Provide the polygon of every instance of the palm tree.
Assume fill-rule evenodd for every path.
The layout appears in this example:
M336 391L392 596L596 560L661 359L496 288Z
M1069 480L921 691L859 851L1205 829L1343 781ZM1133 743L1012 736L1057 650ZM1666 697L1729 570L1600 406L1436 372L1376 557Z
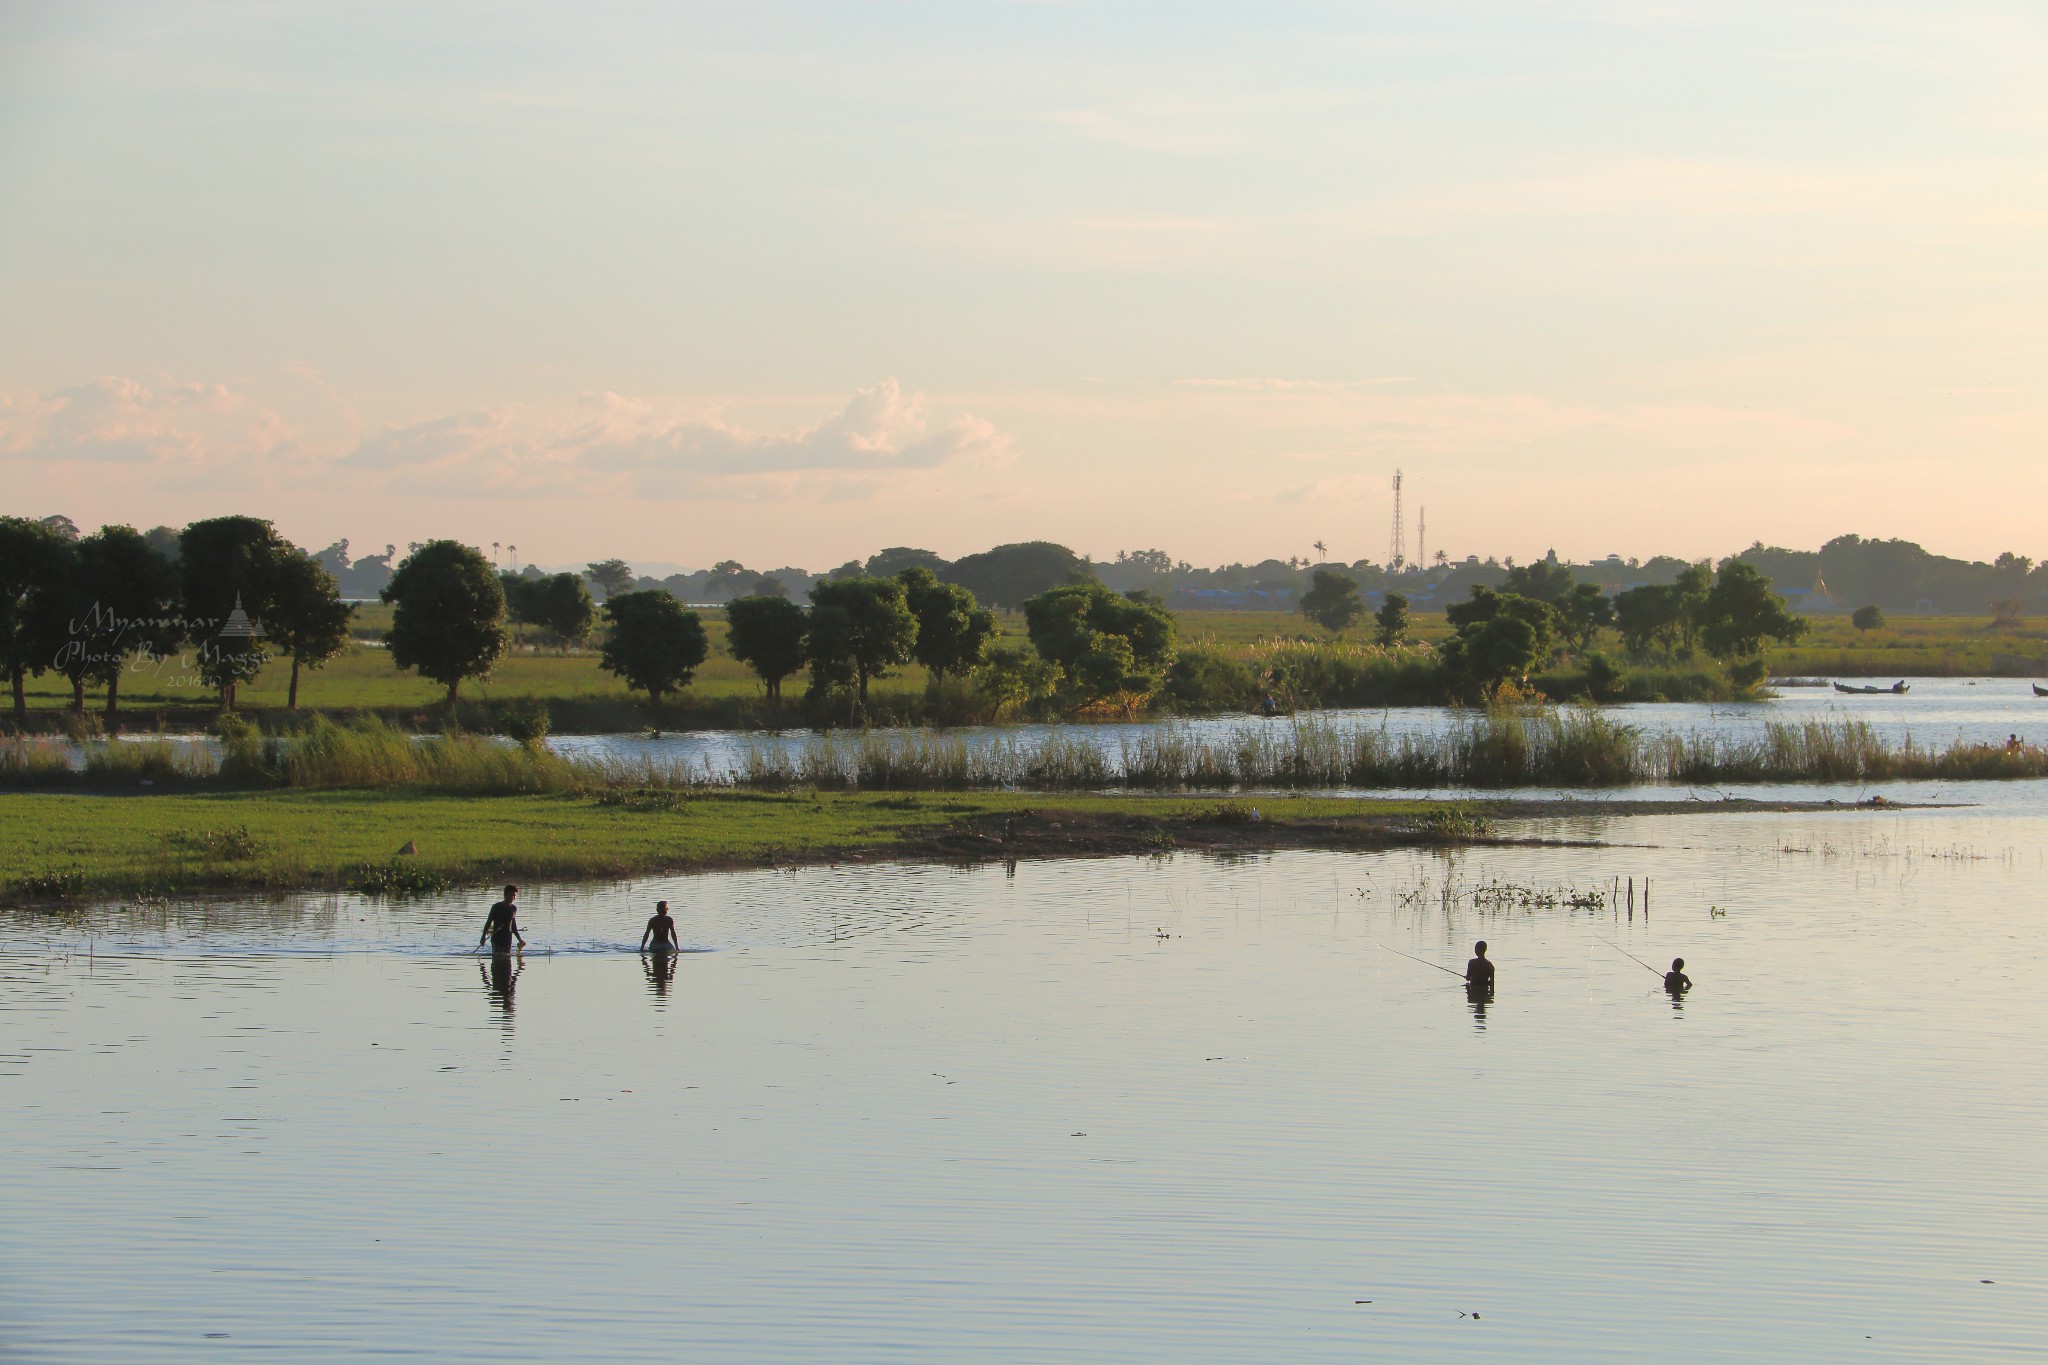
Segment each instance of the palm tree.
M1320 539L1312 544L1317 554L1319 562L1327 562L1327 548L1325 543Z
M500 562L501 552L501 544L493 541L492 546L493 554L492 559L494 567L498 567Z

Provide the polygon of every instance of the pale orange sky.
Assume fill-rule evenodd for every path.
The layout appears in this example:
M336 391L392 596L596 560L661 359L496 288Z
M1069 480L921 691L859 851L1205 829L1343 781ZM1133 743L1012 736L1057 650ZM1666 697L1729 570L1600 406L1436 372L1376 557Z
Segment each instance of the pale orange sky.
M1011 539L1054 538L1096 556L1153 545L1195 562L1386 554L1395 467L1436 548L1458 555L1724 554L1757 539L1810 548L1841 532L1912 538L1947 554L2048 553L2037 527L2048 444L2048 20L2029 6L1988 4L1552 3L720 8L7 6L0 24L0 510L154 524L237 510L273 517L297 541L517 543L525 560L829 565L897 543L958 555Z

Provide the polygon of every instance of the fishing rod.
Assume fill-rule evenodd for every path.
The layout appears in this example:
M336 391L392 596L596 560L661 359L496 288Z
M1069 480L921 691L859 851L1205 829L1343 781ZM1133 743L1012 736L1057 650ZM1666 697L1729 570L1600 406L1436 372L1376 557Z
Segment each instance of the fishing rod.
M1466 979L1464 974L1442 965L1390 947L1382 942L1375 940L1376 945L1387 951L1454 976L1462 981Z
M1665 974L1641 959L1636 957L1609 940L1601 939L1599 941L1619 952L1661 979Z

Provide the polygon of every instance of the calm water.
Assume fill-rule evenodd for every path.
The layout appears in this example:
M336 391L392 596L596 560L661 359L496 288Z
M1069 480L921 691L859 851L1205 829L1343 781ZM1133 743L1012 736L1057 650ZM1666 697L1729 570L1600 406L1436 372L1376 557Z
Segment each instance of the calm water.
M277 1358L828 1360L2036 1360L2048 1338L2048 1053L2039 988L2048 820L2035 810L1625 819L1533 827L1623 847L1075 861L968 870L873 866L538 890L524 918L540 952L506 968L463 957L487 898L479 893L395 909L349 897L0 919L0 1356L10 1361ZM691 953L664 979L624 951L657 895L676 902ZM1479 1010L1451 978L1378 945L1455 967L1483 934L1501 965L1498 999ZM1652 913L1540 903L1649 876ZM1655 964L1683 954L1698 987L1680 1003L1610 943Z
M2034 741L2048 739L2048 699L2035 698L2027 680L2003 679L1913 679L1904 696L1845 696L1827 688L1786 688L1770 701L1736 704L1630 704L1603 708L1606 715L1649 732L1741 736L1761 733L1767 722L1863 720L1888 741L1944 746L1952 742L2002 743L2013 733ZM654 739L640 735L554 736L548 743L563 753L685 764L721 777L742 765L749 752L798 750L817 741L810 732L703 731L666 734ZM1065 738L1116 754L1123 743L1152 729L1171 728L1219 744L1240 731L1289 725L1288 719L1239 716L1056 727ZM1306 712L1302 716L1343 729L1383 730L1394 736L1440 733L1458 722L1459 713L1438 706ZM1005 743L1034 744L1055 728L1047 725L1010 725L999 727L961 727L947 732L972 748ZM857 734L839 738L857 742Z

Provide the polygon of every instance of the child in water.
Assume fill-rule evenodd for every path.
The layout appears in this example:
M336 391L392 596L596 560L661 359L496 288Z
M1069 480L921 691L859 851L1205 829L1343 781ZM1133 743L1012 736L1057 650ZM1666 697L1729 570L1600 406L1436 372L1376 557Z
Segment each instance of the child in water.
M1475 956L1468 962L1465 977L1468 992L1491 994L1494 988L1495 974L1494 964L1486 957L1487 945L1485 941L1475 943Z
M1664 975L1664 983L1666 990L1674 994L1680 993L1690 988L1692 983L1683 970L1685 964L1683 958L1675 958L1672 963L1672 969Z
M674 919L670 915L668 901L658 901L655 913L647 923L640 946L642 952L651 950L660 953L679 950L680 946Z

